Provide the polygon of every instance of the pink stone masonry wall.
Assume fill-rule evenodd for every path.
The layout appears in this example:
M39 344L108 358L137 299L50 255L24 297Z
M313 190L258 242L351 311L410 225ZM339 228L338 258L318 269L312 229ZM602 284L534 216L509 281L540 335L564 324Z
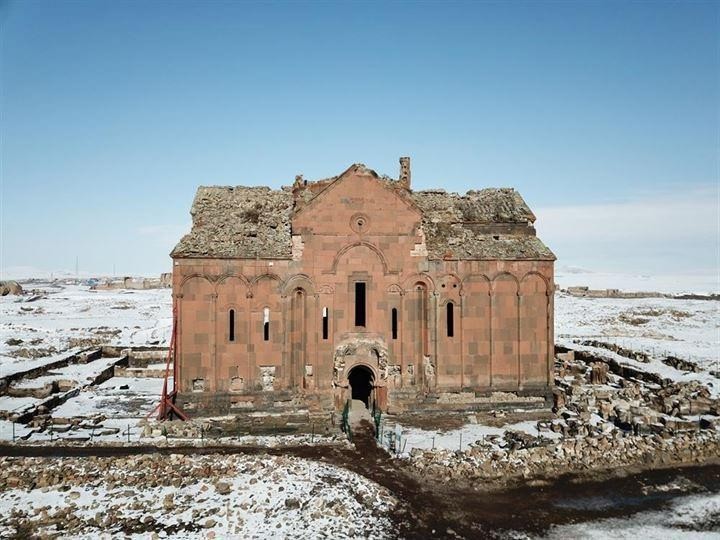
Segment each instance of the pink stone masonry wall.
M432 261L421 255L420 211L377 180L365 175L351 176L333 184L293 216L294 245L302 245L302 255L294 260L176 258L173 275L173 288L179 311L178 355L179 361L178 386L182 394L226 392L239 397L256 392L288 391L307 396L316 395L338 406L347 395L347 375L354 365L363 364L373 371L378 404L399 389L417 391L418 395L456 390L545 390L551 385L553 261L446 260ZM366 283L366 325L355 326L355 282ZM447 304L453 305L453 336L447 336ZM328 312L328 338L322 339L322 309ZM391 309L398 312L397 337L392 338ZM232 308L235 322L234 339L230 340L229 313ZM269 312L269 335L266 341L263 330L265 314Z

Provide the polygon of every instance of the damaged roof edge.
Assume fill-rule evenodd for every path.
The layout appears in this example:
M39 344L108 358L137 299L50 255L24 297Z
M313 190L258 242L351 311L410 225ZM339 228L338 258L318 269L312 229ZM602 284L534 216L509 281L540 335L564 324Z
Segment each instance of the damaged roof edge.
M265 186L198 186L191 208L192 230L182 237L169 255L173 258L267 259L292 259L292 239L291 222L295 214L345 176L354 171L383 181L387 178L357 162L337 176L324 179L320 182L321 189L311 195L304 205L299 204L295 191L304 184L276 189ZM536 217L522 197L514 188L487 188L480 190L470 190L463 195L439 189L412 191L406 188L397 194L422 213L421 223L425 232L429 260L444 260L452 252L452 258L471 260L555 260L555 256L536 236L533 241L522 235L508 235L502 243L494 243L484 235L475 233L470 225L491 223L506 224L535 223ZM307 187L317 183L309 182Z

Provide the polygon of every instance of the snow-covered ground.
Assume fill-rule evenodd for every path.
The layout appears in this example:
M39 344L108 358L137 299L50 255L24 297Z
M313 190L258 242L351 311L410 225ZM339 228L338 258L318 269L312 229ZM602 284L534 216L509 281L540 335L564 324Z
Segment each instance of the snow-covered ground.
M59 532L63 537L86 538L150 538L154 531L162 537L185 538L388 538L390 529L389 514L397 502L388 491L363 477L331 465L285 456L206 456L157 455L101 460L49 459L0 460L5 479L10 475L15 488L0 491L0 538L17 533L19 527L26 527L35 534Z
M627 299L576 297L564 293L557 293L555 299L555 316L556 338L559 343L566 339L594 339L619 345L628 349L645 352L654 357L663 358L671 355L694 363L706 370L717 370L720 357L720 302L703 300L682 300L662 298L649 298Z
M413 449L426 450L465 450L477 442L490 437L502 437L509 431L525 433L535 436L539 435L551 439L559 439L561 435L546 429L538 430L537 421L522 421L513 423L508 423L498 427L485 425L478 423L468 423L460 428L448 430L427 430L413 427L403 426L399 423L389 422L384 426L382 436L382 443L387 448L393 447L396 453L402 457L408 457Z
M167 289L90 291L87 286L75 285L32 284L40 291L36 300L34 296L10 296L0 297L0 376L60 359L75 350L99 344L138 346L147 345L167 345L171 334L172 306L171 290Z
M118 358L102 358L83 364L71 364L67 366L51 370L45 375L34 378L25 378L10 385L14 388L29 389L41 388L47 384L62 381L77 381L81 383L91 382L102 372L117 363Z
M126 346L167 345L170 337L172 300L170 289L91 291L88 286L67 284L33 283L24 287L35 289L23 296L0 297L0 377L53 363L89 347L104 345L121 345ZM103 384L86 388L53 411L53 418L93 417L103 413L101 429L92 430L93 439L122 439L129 428L133 439L139 438L142 432L140 423L158 402L163 380L150 378L135 377L131 378L113 378ZM37 389L51 383L62 383L69 389L85 386L101 372L116 362L118 358L101 358L87 363L75 363L48 371L40 377L15 381L11 386L16 389ZM42 404L44 399L29 396L17 397L0 395L0 411L19 412ZM32 440L67 438L88 435L75 430L65 433L33 433ZM3 420L0 424L0 439L12 439L12 423ZM28 427L15 425L15 436L27 435Z
M568 525L553 526L545 537L550 540L571 539L613 539L634 540L638 539L651 540L685 539L689 540L718 539L720 535L717 531L720 524L720 493L709 493L678 497L670 502L667 508L660 511L641 512L628 517L603 519ZM612 506L613 501L606 501ZM594 501L595 506L599 501Z
M114 377L97 386L87 388L76 396L53 410L53 417L70 418L95 415L101 413L108 417L115 418L132 418L149 414L158 401L158 397L161 393L164 380L158 378Z

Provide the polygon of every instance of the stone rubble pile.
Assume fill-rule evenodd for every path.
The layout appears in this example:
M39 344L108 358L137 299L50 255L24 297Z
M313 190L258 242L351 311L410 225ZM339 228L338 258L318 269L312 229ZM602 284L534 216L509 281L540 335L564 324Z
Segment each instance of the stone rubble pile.
M586 346L605 349L609 350L621 356L641 362L648 363L651 361L651 356L645 352L628 349L616 344L594 340L582 340L579 344Z
M0 281L0 296L15 295L23 295L23 288L18 282L10 280L11 281Z
M117 487L147 487L170 486L178 488L196 483L198 479L227 476L235 472L237 464L231 458L220 459L216 456L196 455L192 456L175 454L166 457L155 454L111 458L87 457L83 458L65 458L51 461L45 458L24 458L0 457L0 491L10 488L30 489L57 486L69 489L73 485L92 483L101 479L105 489L113 489ZM263 466L255 459L242 464L244 471L254 471Z
M419 474L432 476L446 480L499 480L506 481L514 477L528 478L553 476L573 472L581 472L596 469L609 469L633 466L655 466L685 463L702 462L720 456L720 434L716 431L705 431L683 434L671 439L665 439L658 435L631 436L619 431L599 435L592 435L555 441L540 437L525 448L517 445L497 446L495 437L490 437L476 443L469 449L463 452L446 450L424 451L413 449L410 460L411 467Z
M339 430L330 424L327 415L312 414L307 411L300 410L290 414L261 414L217 417L184 421L179 420L162 422L150 421L141 421L142 436L146 438L157 437L165 437L179 439L213 439L222 437L291 434L298 436L305 435L309 438L337 438L344 439Z
M25 440L34 440L33 435L42 433L46 438L77 442L95 442L97 438L112 435L121 435L115 439L120 443L127 443L125 436L131 428L131 443L136 443L144 439L157 439L165 437L168 442L184 443L188 440L226 440L242 436L255 437L265 435L274 435L279 439L281 433L295 437L300 442L327 442L345 441L346 437L328 421L328 416L312 415L302 411L292 415L284 415L260 414L252 416L230 416L205 419L191 419L187 421L171 421L141 420L137 430L134 421L121 427L107 425L108 419L106 415L101 413L79 417L66 418L53 416L47 406L41 405L37 408L38 413L29 420L26 425L30 429L17 436L18 441ZM9 418L18 422L18 415Z
M258 532L255 526L245 524L259 520L267 525L266 537L272 529L281 537L287 534L285 525L308 531L309 536L335 537L353 527L360 527L379 537L388 526L386 516L396 501L387 490L344 471L337 474L331 466L315 464L289 456L209 455L146 455L110 458L0 458L0 511L0 533L0 537L50 538L141 535L147 538L167 537L179 533L199 533L202 538L247 537Z
M720 458L720 400L712 398L708 388L697 381L659 384L621 377L609 371L607 363L595 360L576 360L573 351L557 355L554 399L556 419L537 423L539 436L509 431L503 436L488 436L461 452L412 450L409 464L418 473L435 475L444 479L505 479L513 477L550 476L563 473L628 466L655 466L706 461ZM558 440L541 435L544 430L562 435Z
M701 371L701 369L698 365L693 362L689 361L670 355L663 359L662 360L663 363L681 371L687 371L697 373ZM713 374L712 372L709 373Z
M38 413L27 422L26 426L31 429L21 436L17 435L18 440L30 440L34 434L44 434L50 438L54 435L62 434L62 440L68 441L81 442L91 441L97 437L120 434L121 428L109 426L103 424L108 420L107 416L101 413L87 416L67 418L53 416L48 407L40 404L37 408ZM17 416L9 419L17 421Z

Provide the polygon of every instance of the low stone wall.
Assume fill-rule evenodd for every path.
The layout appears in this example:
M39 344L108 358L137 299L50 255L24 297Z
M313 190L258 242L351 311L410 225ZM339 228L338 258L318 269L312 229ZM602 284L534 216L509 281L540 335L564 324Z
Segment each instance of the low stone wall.
M122 351L128 356L128 367L144 368L152 364L164 364L167 362L168 352L168 348L149 348L145 349L129 348Z
M431 475L444 480L458 480L471 482L482 480L506 480L513 478L549 477L569 473L581 473L591 470L612 469L637 466L645 468L682 464L701 463L720 459L720 434L716 431L703 431L680 434L668 440L658 435L634 436L617 431L611 434L564 439L556 441L528 436L524 442L508 444L509 448L500 450L491 443L481 441L465 452L441 451L413 451L410 460L410 467L420 474Z
M331 394L304 394L287 390L276 390L274 391L255 391L239 393L235 392L191 392L178 394L176 404L187 414L191 417L201 417L218 416L230 414L265 413L285 413L306 409L317 413L329 414L334 411Z
M120 279L109 280L101 282L90 287L94 290L116 290L120 289L133 290L143 290L165 288L170 288L172 285L172 273L164 273L158 278L139 278L127 277Z
M11 382L26 378L34 378L42 375L54 369L68 366L69 364L84 363L94 360L102 356L102 349L90 348L67 356L54 362L49 363L34 367L23 371L19 371L6 376L0 380L0 394L8 392Z
M574 286L561 289L556 284L556 290L577 297L602 298L636 299L641 298L666 298L679 299L702 300L720 300L720 295L716 294L671 294L654 291L622 291L618 289L591 289L587 286Z
M189 392L177 394L176 404L191 418L197 418L235 414L241 415L253 412L272 413L284 413L300 409L307 409L319 413L340 415L341 411L333 405L333 397L330 392L322 393L302 394L297 392L276 390L237 393L231 392ZM551 389L543 388L515 392L485 391L481 392L465 391L422 394L414 390L391 390L388 394L388 406L383 412L394 414L426 412L468 412L518 408L529 409L549 409L553 402ZM132 377L133 369L119 370L115 373Z
M252 435L256 436L265 435L299 434L336 435L340 433L339 419L335 415L324 413L312 413L306 410L299 410L294 412L276 413L255 413L239 414L222 418L202 419L195 419L188 421L171 421L160 424L154 423L147 423L143 428L143 436L149 437L166 435L170 438L189 438L193 439Z
M617 289L591 289L586 286L575 286L560 290L570 295L579 297L602 298L622 298L626 299L639 298L672 298L673 295L652 291L628 292Z
M493 389L456 391L447 391L420 395L416 391L398 390L390 390L389 395L387 414L393 414L415 412L467 412L496 410L520 408L550 408L553 402L552 397L552 389L547 387L540 388L530 388L518 391L501 391Z
M53 394L61 391L59 381L51 381L40 387L16 387L10 386L7 391L7 395L14 397L33 397L39 399L43 399ZM66 387L62 392L67 390Z
M154 369L131 367L124 367L120 366L115 368L115 377L125 377L160 378L164 378L166 373L166 368ZM170 371L170 376L172 376L172 368Z

